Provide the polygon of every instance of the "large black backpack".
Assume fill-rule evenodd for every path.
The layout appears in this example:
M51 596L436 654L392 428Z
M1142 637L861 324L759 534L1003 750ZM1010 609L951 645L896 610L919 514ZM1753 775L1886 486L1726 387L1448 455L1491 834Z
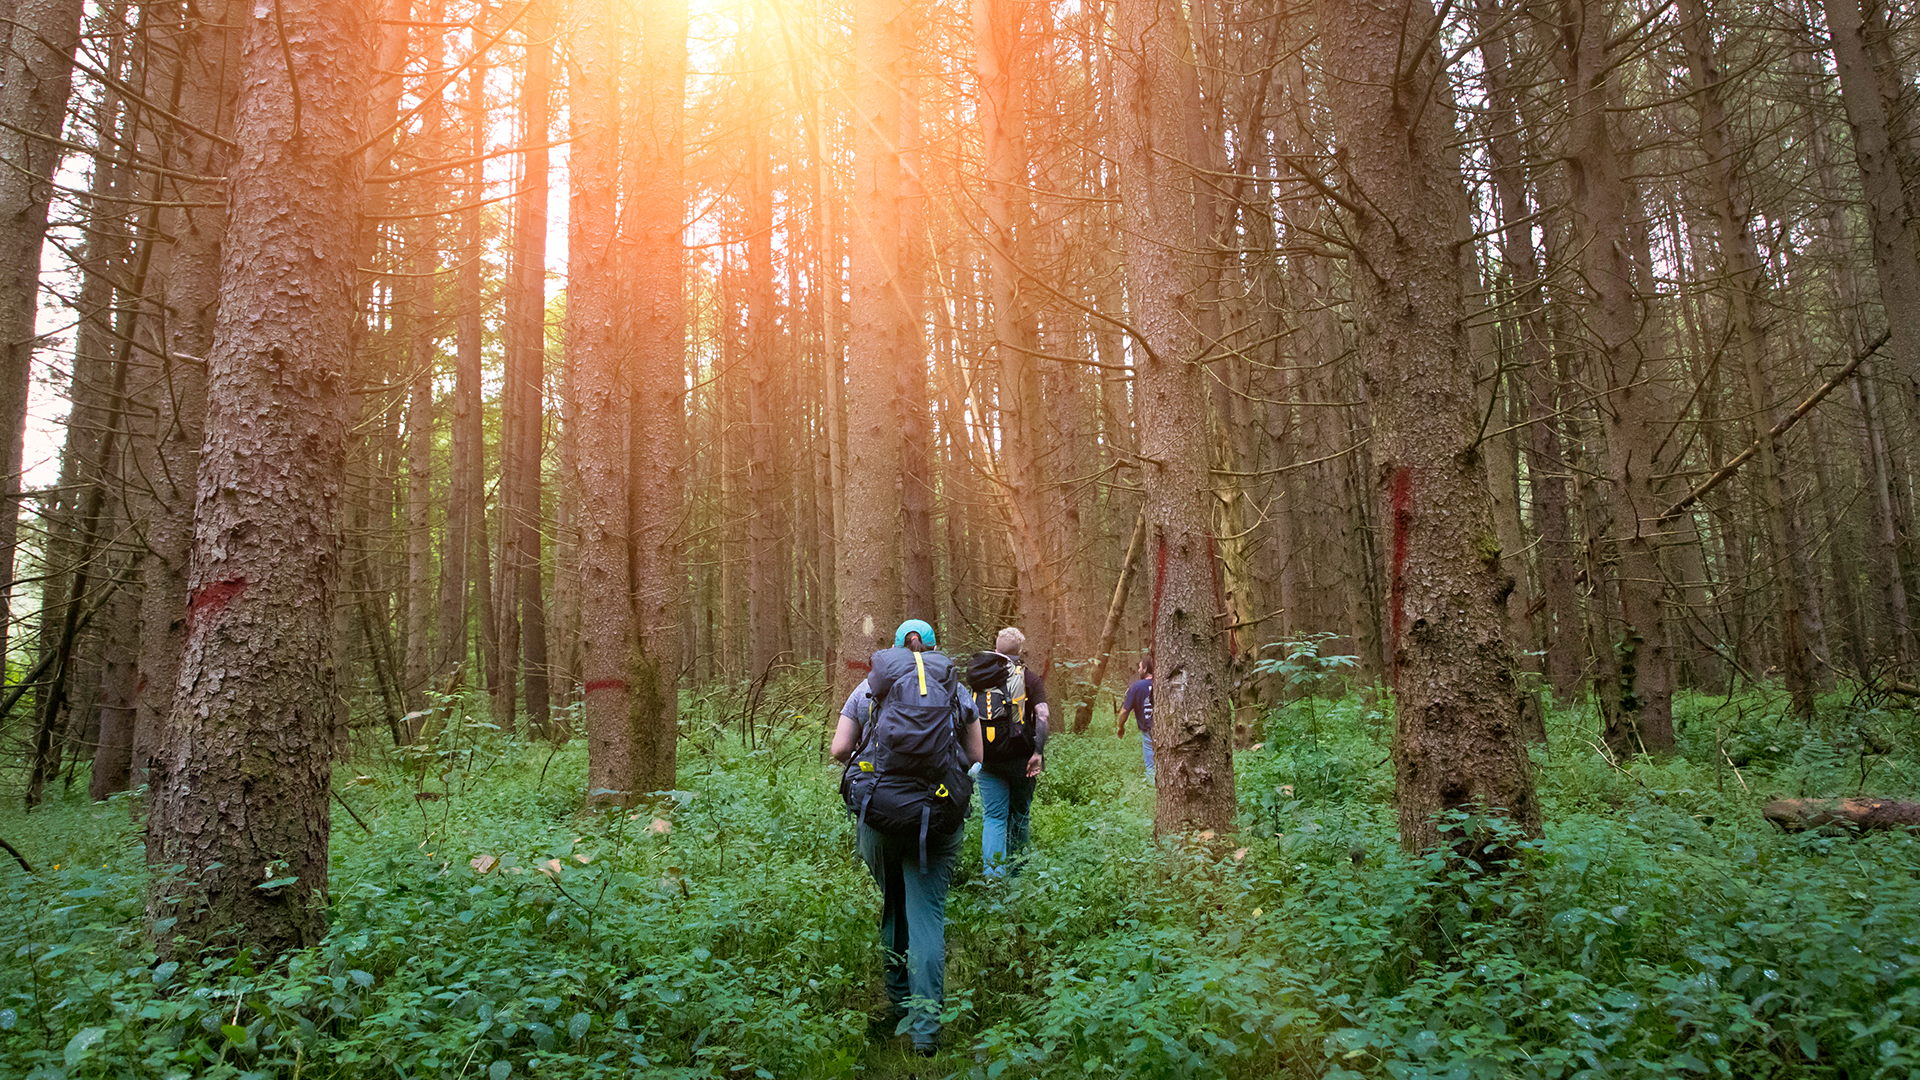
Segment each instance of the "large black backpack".
M1037 730L1026 699L1024 666L1018 660L997 652L981 652L974 655L967 668L966 679L974 712L983 726L983 761L988 766L1017 764L1023 768L1037 749Z
M955 833L963 827L969 810L972 782L957 731L961 720L955 673L951 661L941 653L895 648L874 654L868 682L872 700L860 747L843 775L842 796L855 819L885 835L918 841L923 871L927 864L927 837Z

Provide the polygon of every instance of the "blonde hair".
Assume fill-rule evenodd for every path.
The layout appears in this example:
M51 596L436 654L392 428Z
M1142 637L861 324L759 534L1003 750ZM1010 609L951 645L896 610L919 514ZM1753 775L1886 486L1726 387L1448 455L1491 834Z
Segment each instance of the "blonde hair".
M1017 655L1021 650L1026 639L1024 633L1016 627L1009 626L997 631L995 649L999 652L1010 655Z

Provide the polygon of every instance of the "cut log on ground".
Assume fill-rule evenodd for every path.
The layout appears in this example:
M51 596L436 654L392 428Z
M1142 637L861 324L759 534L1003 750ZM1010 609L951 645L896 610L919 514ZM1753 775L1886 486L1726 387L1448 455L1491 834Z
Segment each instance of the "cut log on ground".
M1860 797L1835 799L1778 799L1770 801L1763 809L1763 816L1786 831L1793 832L1837 824L1856 830L1889 830L1899 828L1920 827L1920 803Z

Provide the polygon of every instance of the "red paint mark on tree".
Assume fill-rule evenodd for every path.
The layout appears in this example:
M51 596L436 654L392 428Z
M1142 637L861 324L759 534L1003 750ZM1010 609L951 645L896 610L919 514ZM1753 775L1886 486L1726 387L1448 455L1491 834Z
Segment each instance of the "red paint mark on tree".
M1392 543L1389 581L1390 591L1390 639L1388 643L1386 660L1390 685L1397 684L1398 651L1402 632L1404 593L1404 569L1407 556L1409 535L1413 518L1413 469L1404 465L1395 469L1390 483L1389 500L1392 517Z
M189 632L201 616L215 614L246 588L248 583L244 576L204 584L191 592L187 617L187 625Z
M1156 564L1148 650L1150 654L1157 650L1157 627L1162 601L1167 563L1167 547L1164 536L1156 538Z
M845 661L846 670L862 673L863 675L871 671L871 665L870 661L850 660Z
M583 693L590 694L597 691L611 689L617 689L624 690L628 688L624 679L614 678L590 681L585 684Z

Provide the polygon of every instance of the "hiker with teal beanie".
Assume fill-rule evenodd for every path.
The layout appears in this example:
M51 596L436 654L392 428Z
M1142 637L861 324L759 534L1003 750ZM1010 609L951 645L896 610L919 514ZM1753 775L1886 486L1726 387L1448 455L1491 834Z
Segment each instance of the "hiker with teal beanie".
M937 1051L943 1001L945 905L972 791L968 767L982 759L980 727L960 710L956 673L951 661L936 649L935 630L923 620L909 619L895 631L895 647L873 654L869 673L842 707L830 748L834 758L846 765L841 793L857 822L857 847L882 893L881 935L889 1009L873 1026L886 1034L904 1026L916 1052L929 1056Z

